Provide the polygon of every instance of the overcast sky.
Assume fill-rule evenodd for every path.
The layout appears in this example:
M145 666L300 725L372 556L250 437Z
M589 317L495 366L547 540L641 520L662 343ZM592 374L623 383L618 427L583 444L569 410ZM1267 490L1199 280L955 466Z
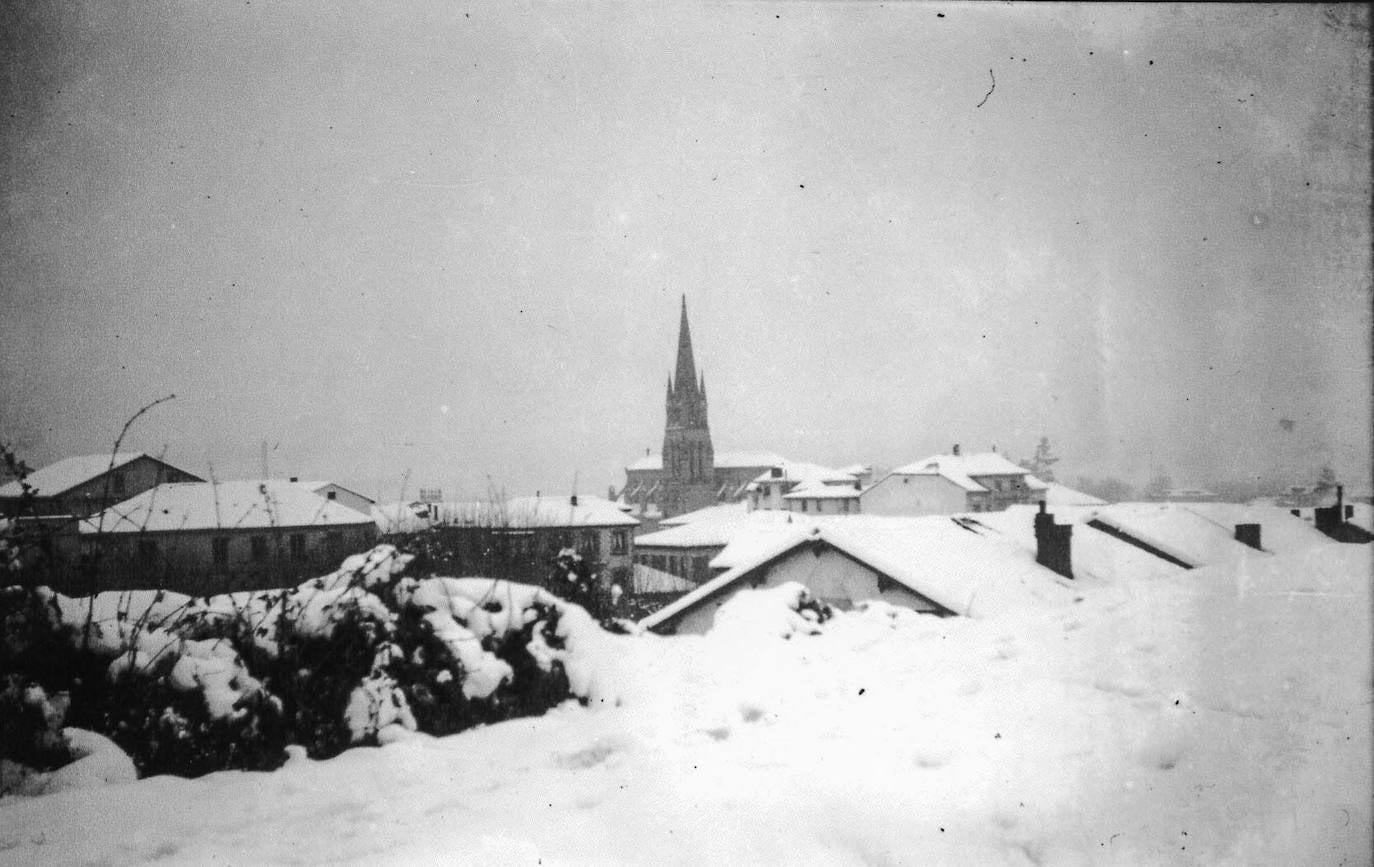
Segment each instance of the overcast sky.
M663 440L663 386L674 360L679 298L685 292L717 450L766 450L826 464L902 464L959 443L1028 457L1042 432L1052 438L1062 471L1143 480L1162 467L1179 483L1288 473L1301 482L1327 461L1349 479L1370 472L1369 22L1362 7L785 4L550 5L100 2L4 8L3 225L0 230L0 434L34 464L108 449L125 418L153 398L176 393L135 426L128 445L223 479L258 475L265 440L272 474L332 478L386 498L441 484L448 495L482 494L490 482L514 494L620 485L625 463Z

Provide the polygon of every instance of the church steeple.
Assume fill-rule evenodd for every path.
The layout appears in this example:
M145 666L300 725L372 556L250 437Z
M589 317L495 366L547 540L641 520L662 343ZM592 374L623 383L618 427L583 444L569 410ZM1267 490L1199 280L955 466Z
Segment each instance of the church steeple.
M659 504L664 514L670 516L700 508L715 502L714 454L710 438L704 376L696 371L684 295L681 306L677 357L674 375L669 377L666 405L666 423L662 456L662 491Z
M679 390L686 388L694 389L697 383L690 332L688 321L685 294L682 298L675 381Z

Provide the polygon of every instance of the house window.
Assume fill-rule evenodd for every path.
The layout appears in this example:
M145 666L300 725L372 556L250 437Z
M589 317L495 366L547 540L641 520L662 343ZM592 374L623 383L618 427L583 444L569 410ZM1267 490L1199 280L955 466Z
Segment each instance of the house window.
M212 561L215 565L224 565L228 563L229 557L229 538L225 536L216 536L211 539Z
M705 557L694 557L692 560L692 573L691 577L695 580L700 582L706 580L709 567L709 560Z
M805 499L801 499L801 512L808 512L808 501Z
M268 540L266 536L256 535L251 537L250 541L251 549L251 557L254 562L265 562L268 558Z
M623 555L627 553L628 547L628 534L626 530L616 530L612 532L612 548L611 553L614 555Z
M291 559L295 561L302 561L306 559L306 552L305 535L301 533L295 533L290 535L289 540L289 547Z
M336 500L337 496L337 491L329 491L326 496L328 500Z
M342 550L343 546L343 535L341 531L331 531L326 534L326 542L328 549L332 552L336 553Z
M600 556L600 535L598 530L586 530L581 533L580 553L585 557L595 559Z

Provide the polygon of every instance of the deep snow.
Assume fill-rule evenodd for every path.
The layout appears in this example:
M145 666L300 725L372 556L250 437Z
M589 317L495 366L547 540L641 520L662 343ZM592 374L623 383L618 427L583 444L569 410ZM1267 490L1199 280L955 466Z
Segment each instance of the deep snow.
M541 718L512 721L442 739L414 736L319 763L300 757L270 775L226 771L193 781L167 777L0 802L0 863L170 863L791 864L1347 864L1370 863L1370 547L1319 543L1303 550L1136 581L1096 583L1077 605L982 619L937 619L879 605L816 625L780 613L786 588L740 597L738 617L722 609L719 628L705 637L614 636L577 628L567 644L571 679L589 698L589 708L570 703Z

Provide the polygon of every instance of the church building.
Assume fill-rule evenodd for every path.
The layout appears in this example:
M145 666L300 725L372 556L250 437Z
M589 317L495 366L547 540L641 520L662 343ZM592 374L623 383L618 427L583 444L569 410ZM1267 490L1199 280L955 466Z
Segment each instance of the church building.
M704 375L696 370L684 295L682 302L675 372L668 378L666 396L666 421L661 457L649 454L626 467L626 483L620 497L632 514L648 523L725 502L737 502L743 499L752 480L785 460L772 453L715 453L711 440Z

